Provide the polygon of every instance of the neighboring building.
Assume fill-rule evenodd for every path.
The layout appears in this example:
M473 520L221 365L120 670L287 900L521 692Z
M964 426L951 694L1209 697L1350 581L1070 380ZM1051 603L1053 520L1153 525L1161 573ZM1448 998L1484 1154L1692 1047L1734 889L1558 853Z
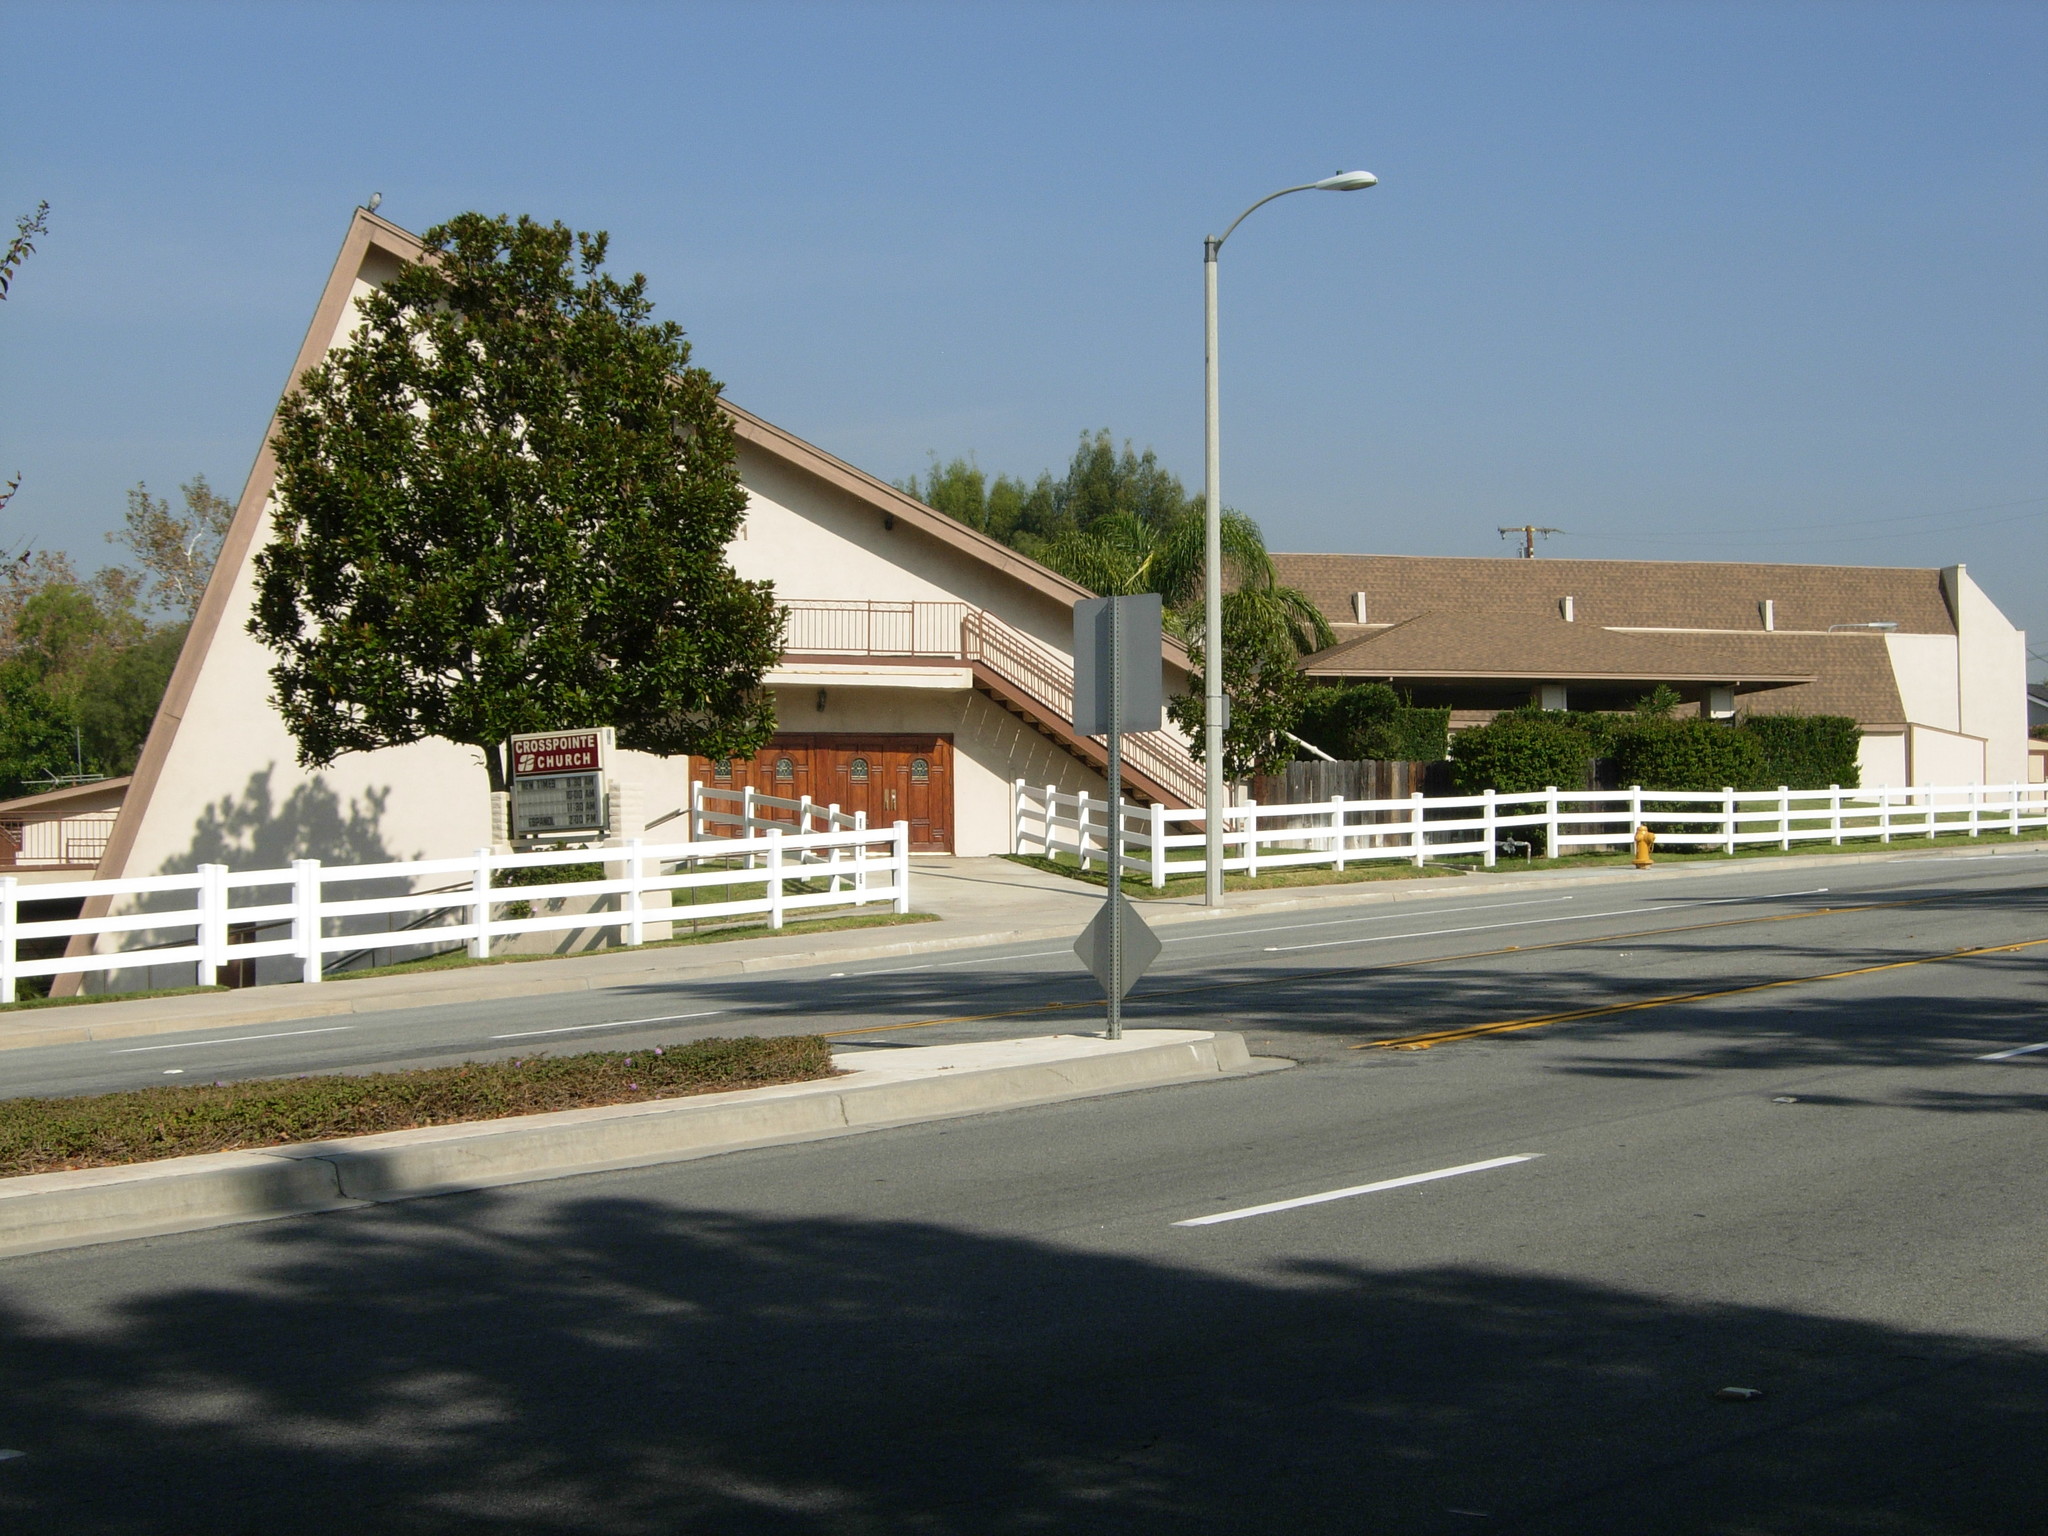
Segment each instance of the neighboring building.
M94 780L0 802L0 872L28 882L89 879L101 860L130 782L127 777Z
M1622 710L1661 682L1711 719L1775 713L1848 715L1862 726L1861 780L1866 786L2026 782L2029 774L2025 639L1959 565L1934 569L1766 564L1282 554L1274 556L1281 581L1304 590L1332 623L1338 643L1303 663L1312 678L1394 683L1421 704L1452 707L1454 730L1530 702L1557 709Z
M913 849L980 854L1008 851L1013 780L1104 792L1103 745L1071 728L1071 605L1089 593L1062 577L756 417L732 408L750 513L728 556L742 576L769 579L791 611L787 654L769 677L784 734L752 763L617 753L613 835L682 839L692 779L866 810L873 825L909 820ZM345 756L325 771L299 768L292 739L269 702L271 654L249 635L255 552L267 539L275 461L266 444L253 470L98 869L103 878L189 870L201 862L276 868L299 856L341 863L458 855L492 842L488 786L478 753L440 740ZM365 212L357 212L291 372L294 381L356 328L355 302L420 254L416 238ZM1199 792L1199 773L1180 738L1164 731L1129 739L1126 786L1137 795L1183 805ZM1187 657L1168 648L1169 689L1184 691ZM606 723L564 719L562 729Z

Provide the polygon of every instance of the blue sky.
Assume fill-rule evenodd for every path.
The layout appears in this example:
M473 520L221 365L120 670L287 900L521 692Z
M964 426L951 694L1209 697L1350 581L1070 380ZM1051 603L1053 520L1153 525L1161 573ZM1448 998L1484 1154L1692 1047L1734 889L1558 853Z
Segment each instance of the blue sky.
M1198 483L1201 445L1200 239L1269 189L1360 165L1383 179L1370 193L1298 195L1260 212L1223 257L1224 486L1282 549L1504 554L1498 524L1555 524L1551 555L1945 564L1959 559L2048 648L2048 6L1940 4L771 5L164 4L0 4L9 63L0 214L51 201L51 232L0 310L0 471L26 476L6 532L99 561L133 482L168 491L197 471L238 490L353 205L381 189L384 214L417 231L463 208L530 213L612 231L616 265L640 271L737 402L889 479L969 450L991 472L1063 465L1081 429L1107 425Z

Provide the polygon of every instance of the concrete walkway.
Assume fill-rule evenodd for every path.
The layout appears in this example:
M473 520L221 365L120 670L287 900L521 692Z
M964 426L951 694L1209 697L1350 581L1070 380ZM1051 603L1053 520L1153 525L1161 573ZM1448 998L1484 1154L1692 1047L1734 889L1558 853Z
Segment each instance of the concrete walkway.
M1079 935L1102 901L1102 888L1001 859L1001 857L916 859L912 875L913 905L936 922L868 929L807 932L798 926L779 935L673 948L614 949L570 957L302 985L272 985L231 992L0 1012L0 1050L540 995L645 986ZM1880 852L1664 864L1646 872L1612 865L1567 871L1510 871L1232 892L1221 910L1204 908L1198 895L1141 902L1138 910L1155 927L1298 909L1433 900L1488 890L1528 890L1612 883L1647 884L1744 873L1822 869L1856 863L1986 856L1986 846L1958 841L1922 851L1901 846ZM2003 847L2002 856L2041 857L2048 846L2019 844Z

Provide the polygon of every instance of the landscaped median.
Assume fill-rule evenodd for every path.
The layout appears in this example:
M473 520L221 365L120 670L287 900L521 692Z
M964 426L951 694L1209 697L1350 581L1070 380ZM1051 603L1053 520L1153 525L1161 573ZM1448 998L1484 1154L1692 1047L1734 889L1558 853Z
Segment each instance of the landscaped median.
M538 1071L505 1063L358 1077L285 1079L68 1100L0 1101L0 1131L12 1166L63 1169L0 1178L0 1254L29 1252L659 1162L1100 1093L1202 1080L1285 1064L1252 1062L1238 1034L1144 1029L1115 1040L1076 1035L826 1054L818 1036L730 1040L539 1061ZM410 1124L411 1128L337 1137L318 1126ZM590 1106L521 1113L528 1104L565 1101ZM486 1118L440 1119L461 1104ZM89 1106L124 1101L97 1118Z

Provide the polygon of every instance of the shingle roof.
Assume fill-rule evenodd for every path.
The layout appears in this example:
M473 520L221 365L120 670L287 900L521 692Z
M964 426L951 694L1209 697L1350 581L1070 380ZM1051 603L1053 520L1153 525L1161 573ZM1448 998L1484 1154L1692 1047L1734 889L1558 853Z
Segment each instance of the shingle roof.
M1906 716L1883 637L1870 631L1826 633L1828 625L1894 621L1902 633L1954 634L1937 570L1707 563L1520 560L1281 554L1274 557L1281 581L1305 590L1338 628L1339 644L1303 662L1311 675L1407 681L1488 679L1536 683L1658 682L1729 685L1752 689L1741 701L1744 713L1844 714L1870 726L1899 725ZM1352 592L1367 593L1367 625L1353 622ZM1776 628L1765 632L1758 605L1772 600ZM1573 620L1563 618L1562 598L1573 598Z
M1760 603L1773 601L1776 630L1825 630L1831 625L1894 621L1902 633L1955 634L1938 569L1738 563L1427 557L1333 554L1275 554L1279 580L1306 592L1333 623L1353 622L1352 593L1366 592L1369 622L1396 622L1430 612L1554 613L1560 598L1573 596L1577 621L1586 625L1762 631Z

